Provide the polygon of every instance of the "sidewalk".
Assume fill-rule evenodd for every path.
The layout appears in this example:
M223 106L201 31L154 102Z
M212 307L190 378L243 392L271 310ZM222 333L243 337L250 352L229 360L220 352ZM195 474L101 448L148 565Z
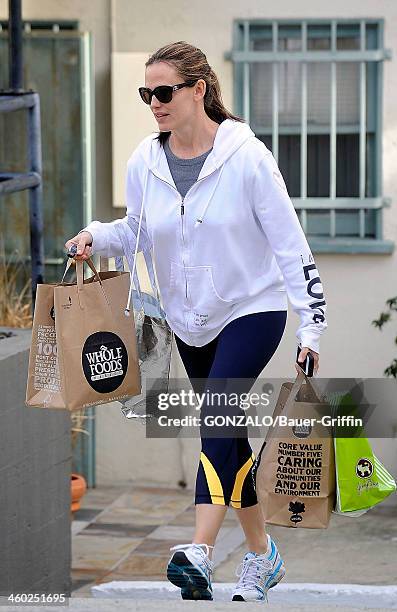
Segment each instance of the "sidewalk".
M156 581L168 585L164 579L166 565L170 555L169 548L175 544L190 542L193 534L195 510L191 491L129 483L119 487L102 487L88 491L83 501L82 509L76 513L73 523L72 565L73 597L92 597L92 586L115 581ZM273 599L277 604L275 596L278 588L280 593L289 585L288 592L299 583L316 583L330 585L397 585L397 504L391 508L383 505L356 519L333 516L328 530L295 530L269 525L268 530L277 542L286 564L287 574L281 585L275 588ZM215 566L214 583L234 583L235 571L245 552L243 535L233 509L229 508L217 542L214 558Z
M171 553L169 549L176 544L191 542L194 532L195 510L192 493L178 489L150 486L134 485L130 484L124 487L104 487L89 490L83 499L82 509L75 514L75 519L72 524L72 584L73 596L91 597L91 586L115 580L164 580L166 566ZM217 546L214 562L218 567L243 543L243 534L233 511L229 509L218 537Z
M258 612L263 604L258 603L220 602L215 601L203 602L184 601L180 600L166 603L162 601L145 601L130 599L87 599L75 598L70 600L68 608L74 612L112 612L116 611L125 612L165 612L172 608L172 612L233 612L233 610L248 612ZM369 608L362 606L330 606L319 603L315 606L311 605L271 604L265 604L265 610L271 612L322 612L361 612ZM23 612L60 612L60 606L33 607L23 605ZM21 607L12 606L7 608L7 612L21 612ZM371 608L371 612L383 612L387 609L380 606L375 608Z

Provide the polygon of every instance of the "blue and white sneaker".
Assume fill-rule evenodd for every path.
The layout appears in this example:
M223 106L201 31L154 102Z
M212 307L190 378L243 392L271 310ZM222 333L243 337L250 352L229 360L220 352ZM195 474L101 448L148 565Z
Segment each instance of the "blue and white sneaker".
M204 544L191 543L173 546L170 550L175 551L168 563L167 570L167 577L170 582L181 588L181 595L184 600L213 600L211 580L211 575L213 571L213 564L208 556L210 545Z
M237 569L236 574L240 578L233 592L232 601L263 601L267 602L267 593L269 589L273 587L282 579L285 574L285 567L276 545L268 534L268 549L266 554L258 554L254 552L248 552L245 556L242 563Z

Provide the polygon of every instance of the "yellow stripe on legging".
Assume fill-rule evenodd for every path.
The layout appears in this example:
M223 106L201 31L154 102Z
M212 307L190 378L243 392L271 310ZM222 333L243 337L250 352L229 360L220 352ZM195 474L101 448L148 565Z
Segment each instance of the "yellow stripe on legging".
M231 498L231 506L235 508L241 508L241 499L242 489L244 481L254 462L255 457L253 452L251 457L247 460L245 464L241 467L237 473L233 490Z
M212 504L218 504L225 505L223 490L221 482L212 464L203 452L200 453L200 458L205 474L211 497Z

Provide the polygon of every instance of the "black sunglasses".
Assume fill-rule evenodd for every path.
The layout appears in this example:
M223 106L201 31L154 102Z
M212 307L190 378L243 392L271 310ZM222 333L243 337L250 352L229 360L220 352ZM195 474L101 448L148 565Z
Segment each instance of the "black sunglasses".
M138 89L141 99L147 104L151 104L153 94L159 102L164 103L168 103L172 101L173 92L187 86L190 87L194 85L197 81L190 81L172 86L166 85L158 86L152 90L143 86Z

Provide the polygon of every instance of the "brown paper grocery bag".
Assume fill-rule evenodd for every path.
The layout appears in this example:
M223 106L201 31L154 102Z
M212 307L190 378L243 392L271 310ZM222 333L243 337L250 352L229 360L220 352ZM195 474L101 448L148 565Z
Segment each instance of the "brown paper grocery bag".
M28 376L26 392L26 405L31 406L64 409L66 408L65 400L62 394L57 355L57 345L55 323L54 298L54 285L44 284L38 284L37 290L34 317L32 329L32 337L29 358Z
M125 317L124 311L129 289L129 273L105 272L99 275L89 259L88 263L94 272L94 276L85 280L83 276L83 262L76 261L77 283L51 286L54 298L53 314L55 318L56 350L58 361L60 395L63 402L62 406L47 392L44 404L39 401L42 397L27 395L27 404L42 407L56 408L63 407L73 410L126 398L137 395L141 392L141 380L138 360L135 327L133 317ZM37 361L37 352L31 351L32 369ZM36 303L37 316L39 321L40 305ZM31 367L29 369L28 392L29 386Z
M324 528L328 526L335 499L335 475L333 442L330 431L319 422L307 427L303 426L281 425L270 428L258 459L255 472L256 493L267 523L297 528ZM297 419L310 418L320 420L323 414L329 414L329 405L317 392L302 370L298 375L294 383L283 383L277 402L273 417L280 416Z

